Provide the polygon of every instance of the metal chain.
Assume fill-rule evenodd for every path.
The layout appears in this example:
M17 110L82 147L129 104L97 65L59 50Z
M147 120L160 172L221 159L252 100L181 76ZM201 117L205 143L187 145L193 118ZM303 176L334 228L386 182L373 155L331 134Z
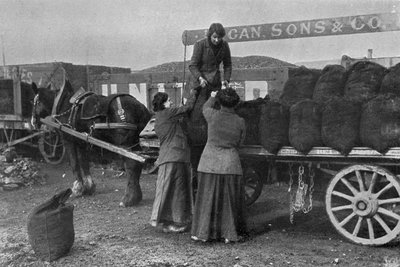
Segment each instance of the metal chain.
M292 167L293 167L293 163L290 162L289 165L289 176L290 180L289 181L289 186L288 191L290 194L292 186L293 182L293 175L294 175Z
M67 110L59 114L55 114L51 116L54 118L60 117L69 113L72 109L72 105L71 108L70 108Z
M315 173L310 163L309 168L309 176L310 180L309 193L309 203L308 207L304 207L303 210L303 211L305 214L310 212L311 211L313 207L313 202L312 204L313 198L313 194L312 196L314 189L314 179Z
M301 210L304 206L305 203L304 198L305 200L305 195L307 192L308 185L304 183L303 178L304 170L304 166L302 165L300 165L298 171L298 187L296 193L295 202L293 207L295 212L297 212Z
M295 223L294 222L294 212L293 205L294 207L293 198L293 194L291 192L293 181L293 164L291 161L289 164L289 178L290 178L289 182L289 186L288 191L290 199L289 208L290 215L289 219L291 224Z

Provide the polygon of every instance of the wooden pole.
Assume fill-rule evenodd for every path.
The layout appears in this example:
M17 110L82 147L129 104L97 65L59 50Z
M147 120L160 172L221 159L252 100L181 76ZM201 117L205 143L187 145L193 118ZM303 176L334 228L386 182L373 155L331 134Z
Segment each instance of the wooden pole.
M41 118L41 122L49 126L57 129L68 134L78 138L91 144L93 144L113 152L140 162L144 163L148 157L144 155L140 155L131 151L124 149L103 141L90 136L86 133L79 132L67 127L53 121L50 116L45 118Z
M181 95L181 102L182 106L184 104L183 101L183 93L185 92L186 78L186 51L187 47L185 43L184 48L184 52L183 69L183 79ZM185 41L186 43L187 36L186 31L185 34Z

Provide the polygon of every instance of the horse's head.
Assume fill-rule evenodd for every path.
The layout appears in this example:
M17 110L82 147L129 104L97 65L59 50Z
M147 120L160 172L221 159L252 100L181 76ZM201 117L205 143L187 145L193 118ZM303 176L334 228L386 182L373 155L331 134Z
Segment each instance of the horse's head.
M69 116L71 110L71 106L70 99L74 93L71 83L66 79L65 82L61 88L56 89L52 89L51 83L46 87L38 88L33 82L32 88L35 93L32 115L32 119L31 124L36 128L40 128L40 118L44 118L50 115L56 117L61 121Z
M39 129L41 125L40 118L44 118L51 115L52 111L53 104L56 96L56 92L52 90L50 86L46 87L42 87L38 88L35 83L32 83L32 88L35 94L32 112L31 124L35 129Z

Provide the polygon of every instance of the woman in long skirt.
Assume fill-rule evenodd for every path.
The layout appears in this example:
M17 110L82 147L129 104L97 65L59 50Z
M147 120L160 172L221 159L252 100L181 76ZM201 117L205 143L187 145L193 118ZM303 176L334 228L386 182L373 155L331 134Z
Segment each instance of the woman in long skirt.
M210 99L203 105L203 114L208 124L208 137L206 145L202 154L198 168L198 188L195 202L191 233L193 240L209 241L212 240L220 240L227 243L240 241L247 230L245 216L244 188L242 168L240 162L238 149L245 137L245 121L234 112L234 108L239 101L239 97L234 89L228 88L219 91L218 94L212 91ZM213 108L216 97L221 105L221 109L219 110Z
M193 108L196 98L196 93L193 89L188 99L186 105L179 107L171 107L172 102L165 92L159 92L155 95L152 103L155 114L155 131L160 141L160 149L158 158L156 163L158 166L158 175L156 187L156 192L150 222L153 227L163 226L164 232L182 232L186 230L191 220L191 206L190 159L190 151L183 125L183 117Z

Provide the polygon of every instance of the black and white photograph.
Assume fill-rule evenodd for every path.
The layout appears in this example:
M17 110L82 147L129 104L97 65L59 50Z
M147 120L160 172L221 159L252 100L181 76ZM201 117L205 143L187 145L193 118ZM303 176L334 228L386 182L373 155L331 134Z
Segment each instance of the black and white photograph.
M400 0L24 0L0 0L0 266L20 267L65 266L223 267L303 266L400 267Z

